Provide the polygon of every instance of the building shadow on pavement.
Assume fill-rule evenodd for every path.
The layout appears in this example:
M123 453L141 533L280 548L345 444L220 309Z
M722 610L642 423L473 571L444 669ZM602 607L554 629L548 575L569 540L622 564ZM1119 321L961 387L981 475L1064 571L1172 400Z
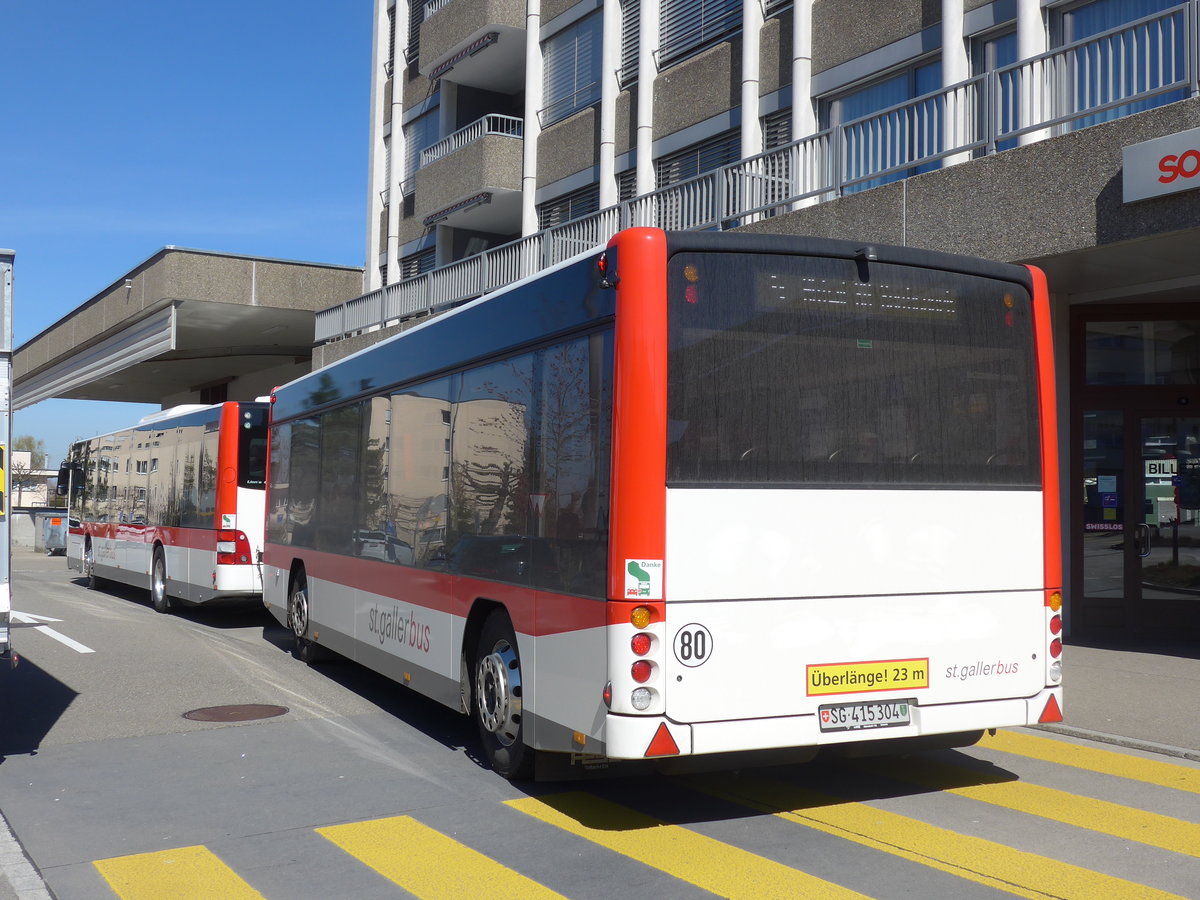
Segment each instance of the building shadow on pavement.
M11 669L0 669L0 763L9 756L35 754L48 733L77 696L77 692L58 680L27 658L22 657L18 665Z

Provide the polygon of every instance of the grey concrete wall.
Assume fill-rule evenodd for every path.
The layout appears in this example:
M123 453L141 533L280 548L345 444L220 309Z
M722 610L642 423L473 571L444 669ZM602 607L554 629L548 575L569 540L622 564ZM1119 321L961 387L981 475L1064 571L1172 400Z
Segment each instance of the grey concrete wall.
M128 274L128 288L124 277L21 347L14 353L13 370L17 379L117 331L181 298L287 309L319 310L362 294L361 270L182 250L165 249Z
M599 115L598 106L592 106L552 125L541 132L538 142L537 184L539 188L553 183L565 177L598 164L598 139Z
M1200 204L1194 191L1127 205L1122 202L1122 150L1125 146L1200 126L1200 98L1178 103L863 192L751 225L746 230L876 241L972 255L1005 261L1026 261L1200 226Z
M497 135L488 135L447 156L419 169L416 174L414 217L418 221L459 201L485 190L502 190L519 191L521 187L522 157L522 141L511 137Z
M941 21L941 0L905 0L897 3L878 0L815 0L813 7L813 72L817 73L911 35Z
M521 0L455 0L420 24L420 53L423 69L428 70L427 62L436 63L469 38L476 30L490 26L508 26L522 31L525 27L525 3Z
M760 33L760 95L766 95L792 83L792 36L793 14L791 9L766 21Z
M742 41L740 33L735 39L721 43L662 72L656 81L654 91L654 138L658 139L740 106L741 58Z

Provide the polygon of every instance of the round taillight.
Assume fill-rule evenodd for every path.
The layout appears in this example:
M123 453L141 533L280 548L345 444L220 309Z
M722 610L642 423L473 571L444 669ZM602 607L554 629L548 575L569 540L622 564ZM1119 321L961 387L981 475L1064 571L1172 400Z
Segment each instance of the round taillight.
M644 683L648 681L651 675L652 671L651 663L645 660L638 660L631 665L631 675L634 681L638 683Z
M649 633L641 632L633 636L631 640L631 648L634 654L640 656L644 656L651 650L651 639Z
M604 703L607 708L611 708L612 702L612 683L608 682L604 687L602 693L602 698Z
M1049 629L1052 634L1057 635L1061 632L1062 626L1061 617L1056 615L1052 617L1049 623Z
M631 612L630 621L633 626L640 629L647 627L650 623L651 619L651 611L648 607L642 606L637 606Z
M1061 654L1062 650L1062 641L1056 637L1055 639L1051 641L1049 648L1050 655L1054 658L1058 658Z
M635 710L642 711L647 710L653 701L653 693L650 688L640 687L631 692L631 703Z

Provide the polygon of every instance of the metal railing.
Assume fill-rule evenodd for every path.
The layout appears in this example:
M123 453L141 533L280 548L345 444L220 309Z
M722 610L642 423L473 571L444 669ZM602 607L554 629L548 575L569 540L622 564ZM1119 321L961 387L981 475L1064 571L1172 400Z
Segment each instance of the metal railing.
M523 134L523 118L497 114L488 114L421 151L420 166L423 167L489 135L500 135L521 138Z
M728 229L922 172L1012 147L1016 144L1122 117L1177 98L1200 95L1197 70L1200 0L1189 0L1185 4L852 121L842 123L788 145L712 171L386 287L317 314L316 341L321 342L390 324L488 293L573 256L602 247L621 228L653 225L670 230Z

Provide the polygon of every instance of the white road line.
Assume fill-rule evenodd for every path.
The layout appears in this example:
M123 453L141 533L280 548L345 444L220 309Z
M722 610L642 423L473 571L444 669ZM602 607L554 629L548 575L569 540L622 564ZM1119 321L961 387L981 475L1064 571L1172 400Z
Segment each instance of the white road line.
M39 620L54 621L62 621L15 611L11 611L11 618L22 623L34 625L34 630L42 633L80 653L94 653L94 650L70 638L43 624L38 624Z

